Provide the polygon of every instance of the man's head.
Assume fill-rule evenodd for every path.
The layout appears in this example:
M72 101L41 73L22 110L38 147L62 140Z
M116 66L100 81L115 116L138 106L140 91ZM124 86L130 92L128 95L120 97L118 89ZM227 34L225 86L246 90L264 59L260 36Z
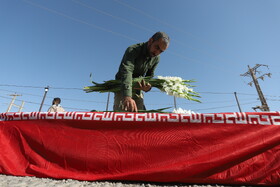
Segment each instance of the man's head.
M152 57L156 56L163 52L168 48L170 40L168 35L166 33L162 32L157 32L149 39L148 44L148 48L149 56Z

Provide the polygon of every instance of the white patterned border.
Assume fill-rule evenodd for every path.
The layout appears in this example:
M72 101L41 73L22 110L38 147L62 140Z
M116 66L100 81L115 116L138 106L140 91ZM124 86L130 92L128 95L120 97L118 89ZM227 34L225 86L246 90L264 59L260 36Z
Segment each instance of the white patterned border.
M238 112L230 113L216 113L194 114L188 114L166 113L131 113L109 112L51 112L53 113L45 112L21 112L17 113L0 113L0 121L23 120L82 120L105 121L119 121L142 122L170 122L191 123L214 124L248 124L271 125L280 125L280 112L248 112L236 113Z

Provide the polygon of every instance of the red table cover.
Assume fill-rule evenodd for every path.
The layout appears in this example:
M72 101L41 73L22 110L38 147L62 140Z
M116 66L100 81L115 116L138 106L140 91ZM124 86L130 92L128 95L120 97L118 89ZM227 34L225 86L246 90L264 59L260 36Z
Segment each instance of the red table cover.
M125 113L103 112L67 112L63 113L31 112L23 112L21 113L0 113L0 173L9 175L45 177L60 179L99 180L139 181L156 182L171 182L205 184L280 185L280 112L229 113L189 114L157 113Z

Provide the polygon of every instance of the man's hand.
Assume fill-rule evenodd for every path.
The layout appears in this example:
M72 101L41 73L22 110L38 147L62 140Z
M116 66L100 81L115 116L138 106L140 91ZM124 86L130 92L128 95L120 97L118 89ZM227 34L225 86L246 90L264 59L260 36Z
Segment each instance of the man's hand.
M133 112L138 112L137 106L135 101L130 97L129 96L125 96L123 100L123 107L122 109L126 111Z
M138 82L139 86L139 88L133 88L135 89L142 90L146 92L150 91L151 89L151 84L148 83L147 84L143 78L141 82Z

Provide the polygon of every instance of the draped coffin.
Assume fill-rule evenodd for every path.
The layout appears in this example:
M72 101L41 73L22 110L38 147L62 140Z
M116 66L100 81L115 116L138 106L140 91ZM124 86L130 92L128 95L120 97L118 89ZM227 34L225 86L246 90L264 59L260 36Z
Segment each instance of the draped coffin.
M0 173L9 175L45 177L59 179L102 180L162 182L171 182L205 184L280 185L280 112L232 113L188 114L156 113L125 113L103 112L68 112L62 113L30 112L0 114Z

